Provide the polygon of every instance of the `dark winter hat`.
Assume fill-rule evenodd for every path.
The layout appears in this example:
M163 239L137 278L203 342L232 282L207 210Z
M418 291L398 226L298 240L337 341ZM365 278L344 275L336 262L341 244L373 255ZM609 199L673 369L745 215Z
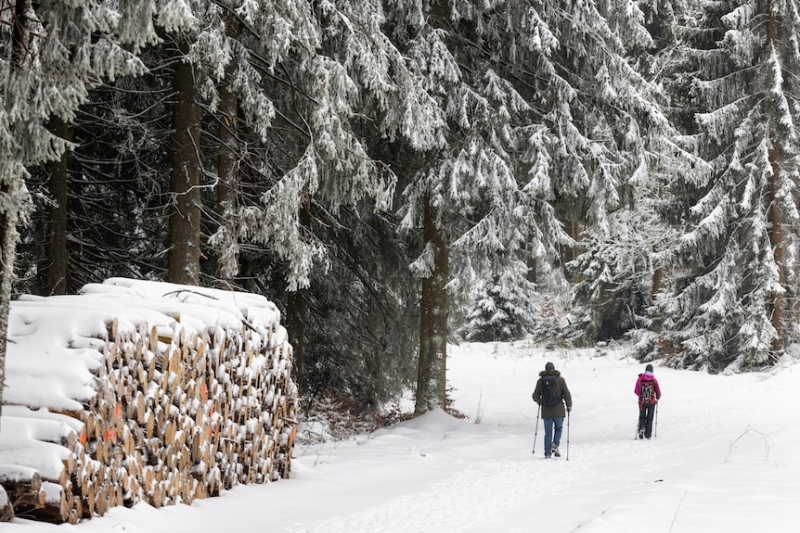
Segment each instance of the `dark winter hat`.
M551 362L547 362L545 368L547 370L554 370L555 368L553 363Z
M648 364L646 367L646 371L653 372L653 366L652 364Z

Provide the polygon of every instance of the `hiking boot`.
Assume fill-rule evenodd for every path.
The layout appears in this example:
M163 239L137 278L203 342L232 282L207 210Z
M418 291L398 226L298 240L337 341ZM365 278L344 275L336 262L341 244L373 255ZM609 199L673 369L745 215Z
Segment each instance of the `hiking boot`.
M553 446L551 449L552 456L559 457L561 456L559 450L557 446Z
M644 429L640 429L638 433L638 437L639 439L643 439L645 435L645 433Z

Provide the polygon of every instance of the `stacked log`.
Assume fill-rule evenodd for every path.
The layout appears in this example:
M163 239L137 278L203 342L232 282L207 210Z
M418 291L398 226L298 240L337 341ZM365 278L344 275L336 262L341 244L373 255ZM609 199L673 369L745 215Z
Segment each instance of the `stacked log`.
M11 520L14 516L13 507L7 493L2 485L0 485L0 522L6 522Z
M198 329L182 325L180 315L176 315L168 326L141 321L136 327L122 327L117 319L108 321L99 365L92 369L95 393L80 410L60 411L80 423L58 443L67 450L59 478L10 482L0 479L17 514L50 522L71 523L105 513L110 507L145 502L157 507L179 503L191 504L194 499L216 496L238 484L265 483L289 476L294 440L298 393L291 376L291 349L281 326L257 329L243 320L239 329L223 325Z

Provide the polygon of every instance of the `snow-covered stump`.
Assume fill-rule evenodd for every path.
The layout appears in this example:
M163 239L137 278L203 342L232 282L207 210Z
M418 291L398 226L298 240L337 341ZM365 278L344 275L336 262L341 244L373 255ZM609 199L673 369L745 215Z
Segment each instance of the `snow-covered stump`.
M298 394L291 376L291 350L275 306L260 297L248 294L119 279L84 288L85 296L34 298L12 305L12 319L23 326L10 332L18 348L34 336L26 327L49 317L72 314L81 325L71 327L58 363L64 373L53 372L64 390L82 391L67 398L8 393L26 382L14 380L27 364L10 364L6 401L25 397L39 421L61 416L61 433L57 433L61 468L50 466L41 478L47 489L29 490L25 501L44 501L19 507L9 492L10 505L34 518L55 522L73 522L105 513L109 507L145 501L156 507L217 495L239 483L262 483L288 477L294 441ZM103 326L89 337L72 332L100 319ZM14 415L30 424L28 407L14 407ZM0 437L0 466L8 418L4 412ZM79 373L85 387L64 377Z

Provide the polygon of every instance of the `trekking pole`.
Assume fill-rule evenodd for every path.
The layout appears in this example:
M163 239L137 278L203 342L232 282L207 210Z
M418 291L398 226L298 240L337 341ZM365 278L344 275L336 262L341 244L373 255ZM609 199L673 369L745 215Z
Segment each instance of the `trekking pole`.
M570 418L570 412L568 409L567 414L567 439L566 458L567 462L569 459L569 444L570 440L569 438Z
M657 435L657 419L658 407L658 403L656 403L654 407L654 432L653 436L656 437Z
M538 432L538 427L539 415L541 408L540 404L537 408L537 415L536 419L535 432L533 444L533 448L532 453L535 454L535 448Z

